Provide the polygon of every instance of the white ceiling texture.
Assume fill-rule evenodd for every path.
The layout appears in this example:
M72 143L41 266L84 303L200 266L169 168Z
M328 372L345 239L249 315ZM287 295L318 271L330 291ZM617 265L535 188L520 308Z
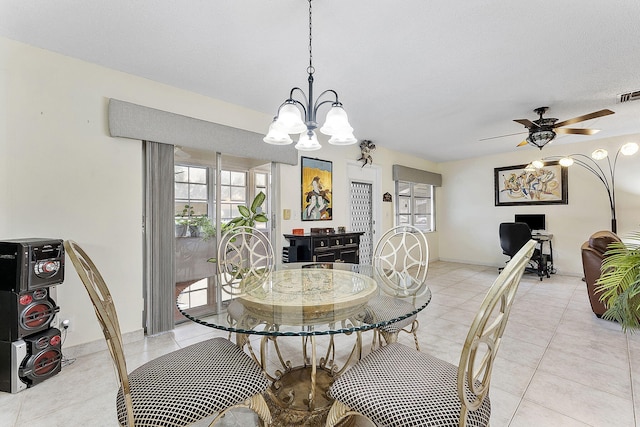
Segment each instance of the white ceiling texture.
M378 145L439 162L513 151L526 134L479 141L484 138L526 131L512 119L536 119L534 107L550 106L547 116L564 120L609 107L615 114L570 126L602 129L597 135L558 135L553 144L578 144L582 141L640 132L640 101L619 103L620 94L640 90L640 0L483 0L313 0L313 49L316 95L326 89L336 89L359 139L369 139ZM1 36L260 111L273 116L294 85L306 89L308 57L308 3L304 0L0 0L0 32ZM517 150L538 150L530 145Z

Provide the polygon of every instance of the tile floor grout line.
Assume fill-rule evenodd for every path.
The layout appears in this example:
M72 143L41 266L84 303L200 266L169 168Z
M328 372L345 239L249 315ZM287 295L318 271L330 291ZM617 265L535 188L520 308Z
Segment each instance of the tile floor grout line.
M559 327L561 322L565 315L571 302L571 298L570 297L568 301L567 301L562 314L559 319L555 327L552 335L548 341L545 346L545 350L540 358L537 363L533 374L527 383L523 393L517 406L510 420L508 425L510 426L514 419L517 413L521 406L527 392L542 362L549 349L551 343L556 336ZM559 412L551 408L548 408L540 404L541 403L533 402L545 408L554 412ZM566 414L560 413L562 415L574 419L576 419ZM575 287L572 296L572 298L576 291ZM533 285L529 290L533 289ZM581 422L583 421L577 420L575 420Z

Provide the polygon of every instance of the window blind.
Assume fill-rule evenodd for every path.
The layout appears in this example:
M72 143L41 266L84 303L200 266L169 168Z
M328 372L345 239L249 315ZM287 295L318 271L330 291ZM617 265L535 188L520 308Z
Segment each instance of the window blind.
M408 167L400 165L392 165L392 175L394 181L402 181L426 184L438 187L442 185L442 175L437 173L427 171Z

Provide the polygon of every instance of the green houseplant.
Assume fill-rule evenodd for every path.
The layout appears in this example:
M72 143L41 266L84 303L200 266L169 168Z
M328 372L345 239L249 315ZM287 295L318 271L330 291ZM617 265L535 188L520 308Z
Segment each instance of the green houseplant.
M597 290L602 293L600 299L608 309L603 315L605 319L617 321L625 332L629 331L633 332L640 329L640 244L634 243L614 242L608 246L607 255L601 266L602 274L597 282ZM640 232L630 234L631 241L640 242Z
M176 231L175 233L176 237L184 237L190 224L191 218L194 214L193 206L188 205L184 205L183 211L176 213L175 218L175 227Z
M268 217L263 212L262 206L266 198L266 196L261 190L255 197L249 207L242 205L238 206L239 215L230 220L229 222L221 224L221 232L224 233L235 227L245 226L254 227L259 222L264 223L268 221ZM207 224L204 224L202 228L202 233L205 240L215 237L216 229L207 218Z

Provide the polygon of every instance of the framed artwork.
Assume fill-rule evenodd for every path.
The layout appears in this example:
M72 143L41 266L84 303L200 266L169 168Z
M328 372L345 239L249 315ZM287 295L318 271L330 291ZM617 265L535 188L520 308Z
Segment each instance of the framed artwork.
M543 168L527 170L525 165L494 168L495 202L495 206L533 205L548 204L568 204L568 177L567 168L560 165L557 161L546 163Z
M301 189L302 210L301 217L303 221L328 220L332 220L332 162L328 161L305 157L301 157Z

